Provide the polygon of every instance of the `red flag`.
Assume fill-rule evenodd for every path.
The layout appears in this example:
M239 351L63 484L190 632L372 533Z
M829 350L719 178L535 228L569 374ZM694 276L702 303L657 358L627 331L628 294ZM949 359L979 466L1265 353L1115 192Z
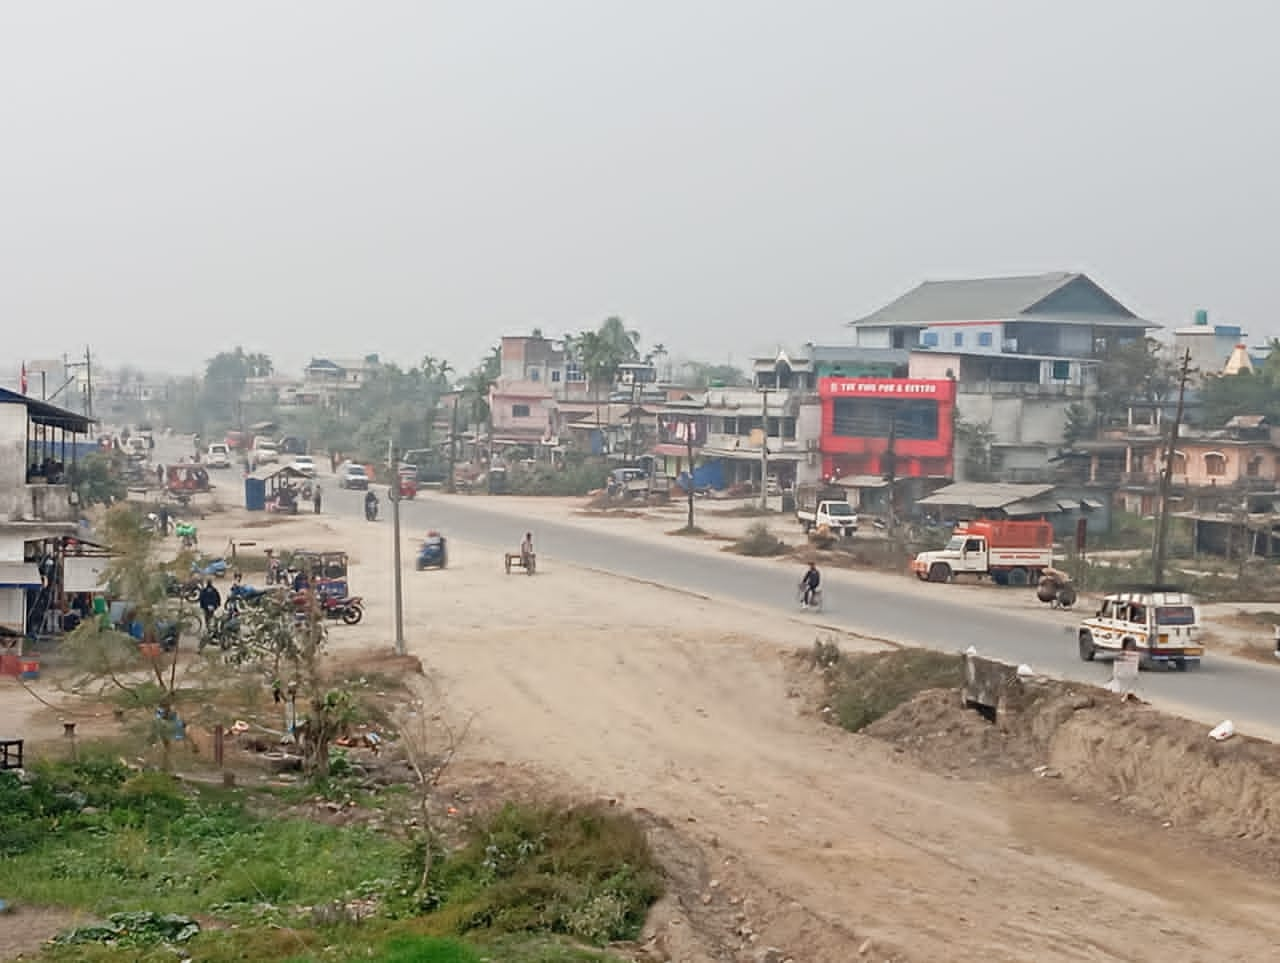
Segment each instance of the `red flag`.
M21 394L26 395L28 390L28 377L25 362L23 362L21 367L20 390Z

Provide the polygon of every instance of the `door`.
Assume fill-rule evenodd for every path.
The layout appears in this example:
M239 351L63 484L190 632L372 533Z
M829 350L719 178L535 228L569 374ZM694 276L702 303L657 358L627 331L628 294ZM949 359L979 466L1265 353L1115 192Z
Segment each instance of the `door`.
M985 539L980 537L968 537L962 549L961 570L968 572L981 572L987 570L988 565Z

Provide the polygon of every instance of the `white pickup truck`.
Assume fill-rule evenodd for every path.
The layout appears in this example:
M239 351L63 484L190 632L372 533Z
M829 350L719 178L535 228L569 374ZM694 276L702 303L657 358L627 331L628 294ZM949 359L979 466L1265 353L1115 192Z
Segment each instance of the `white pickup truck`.
M796 493L796 517L806 533L825 526L833 534L848 537L857 532L858 516L847 500L845 489L834 486L799 486Z

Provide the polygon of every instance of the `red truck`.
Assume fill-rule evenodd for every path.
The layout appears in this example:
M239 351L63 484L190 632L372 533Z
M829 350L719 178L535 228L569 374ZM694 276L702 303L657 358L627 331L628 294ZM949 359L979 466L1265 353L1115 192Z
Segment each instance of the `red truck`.
M1036 585L1044 569L1053 567L1053 527L1045 520L1029 521L989 520L964 523L956 529L946 547L940 550L920 553L912 563L912 570L922 581L947 582L960 574L988 576L998 584L1020 585Z

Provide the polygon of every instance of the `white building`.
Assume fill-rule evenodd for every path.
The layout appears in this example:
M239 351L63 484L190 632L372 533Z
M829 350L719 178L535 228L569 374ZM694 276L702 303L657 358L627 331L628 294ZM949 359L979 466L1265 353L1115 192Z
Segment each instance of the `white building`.
M0 388L0 630L21 636L28 630L29 600L34 596L38 602L42 586L38 563L51 545L77 533L78 508L68 476L77 458L77 444L86 442L92 422L88 417Z
M910 350L909 378L957 380L957 415L967 423L989 425L1005 476L1014 481L1031 481L1044 471L1064 440L1069 407L1095 394L1097 368L1111 349L1140 339L1159 326L1136 315L1082 273L1055 273L1031 276L926 282L876 312L850 323L859 346Z

